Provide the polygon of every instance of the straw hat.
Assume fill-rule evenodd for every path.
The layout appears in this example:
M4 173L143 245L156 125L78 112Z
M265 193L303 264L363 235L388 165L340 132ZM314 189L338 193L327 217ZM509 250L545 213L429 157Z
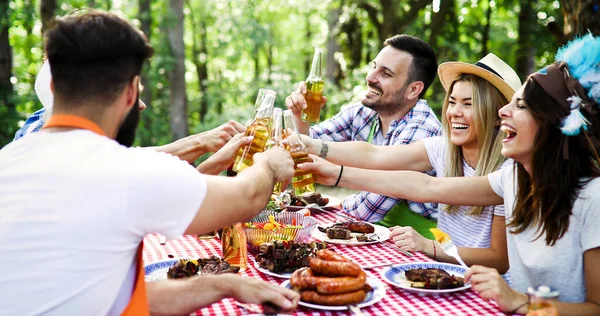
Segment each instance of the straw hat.
M446 62L439 65L438 70L438 74L443 87L447 91L454 80L456 80L462 74L472 74L481 77L493 85L510 101L515 92L521 85L520 79L514 70L502 60L495 55L490 53L476 63L472 64L460 62Z

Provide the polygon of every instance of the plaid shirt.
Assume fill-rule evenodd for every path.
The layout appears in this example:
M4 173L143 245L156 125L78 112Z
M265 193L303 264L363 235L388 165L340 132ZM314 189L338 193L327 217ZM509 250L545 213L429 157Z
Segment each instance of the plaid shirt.
M332 118L311 127L309 136L332 141L367 141L372 125L376 124L372 143L376 145L399 145L408 144L423 138L441 135L441 124L434 113L425 100L419 100L413 109L406 114L403 118L392 122L387 135L383 135L379 126L380 120L376 112L359 103L343 109ZM383 219L390 209L403 200L364 191L345 198L342 203L344 211L362 220L375 222ZM405 200L410 209L414 212L422 215L427 218L437 219L437 203L421 203ZM433 170L426 173L434 176Z
M43 108L33 113L30 117L29 117L21 128L16 132L15 137L13 141L18 139L28 134L39 131L45 123L43 116L47 109Z

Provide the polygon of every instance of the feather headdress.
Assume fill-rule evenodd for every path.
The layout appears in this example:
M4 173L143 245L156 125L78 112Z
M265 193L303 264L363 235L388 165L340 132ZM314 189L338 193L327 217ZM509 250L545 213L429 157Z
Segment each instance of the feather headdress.
M589 34L569 42L563 47L559 49L556 55L556 60L565 63L568 67L567 74L571 77L577 80L587 95L578 95L576 91L572 91L574 94L567 98L570 105L570 114L562 120L561 127L561 131L568 136L574 136L579 134L581 129L588 130L589 122L581 112L581 108L594 107L597 109L600 102L600 38Z
M558 50L556 57L556 62L548 66L531 76L542 88L546 94L556 102L567 115L560 121L560 129L563 134L563 158L568 160L568 147L569 139L587 144L595 157L600 162L597 152L600 148L600 118L598 114L600 110L600 38L589 34L575 39Z

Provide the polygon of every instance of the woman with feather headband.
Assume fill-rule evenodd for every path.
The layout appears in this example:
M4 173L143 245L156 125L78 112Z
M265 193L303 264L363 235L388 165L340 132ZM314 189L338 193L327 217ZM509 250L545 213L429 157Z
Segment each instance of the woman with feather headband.
M529 287L545 285L561 293L557 305L559 315L600 315L600 238L596 235L600 224L600 106L600 37L587 35L573 41L558 51L557 62L531 75L506 106L499 110L501 128L507 135L502 144L502 155L515 161L514 168L506 168L483 177L436 178L410 171L381 171L346 168L340 174L340 167L315 157L315 162L299 165L303 169L312 170L318 182L328 185L338 182L340 186L424 202L436 202L457 205L495 205L504 202L507 225L507 241L512 284L515 288L510 288L496 270L480 266L472 266L464 277L482 297L496 301L503 312L524 313L528 310L529 297L525 293ZM386 182L397 183L392 187ZM379 181L368 181L375 178Z

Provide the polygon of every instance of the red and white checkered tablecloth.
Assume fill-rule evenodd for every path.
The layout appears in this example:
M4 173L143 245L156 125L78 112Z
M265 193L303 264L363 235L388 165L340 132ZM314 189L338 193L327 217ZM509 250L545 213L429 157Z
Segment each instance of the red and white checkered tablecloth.
M366 315L504 315L494 303L487 302L482 299L473 291L469 290L438 296L423 296L411 293L385 283L379 274L381 268L366 270L368 276L382 281L385 285L386 295L379 303L360 309ZM204 258L214 255L222 257L220 241L216 238L201 240L189 235L168 241L164 246L160 244L161 237L157 235L148 235L144 241L144 260L145 264L173 258ZM390 248L379 243L367 245L351 246L328 244L328 247L351 259L360 265L367 265L383 263L400 263L434 261L420 252L409 258ZM225 299L208 307L197 311L195 315L242 315L252 313L237 306L233 299ZM263 274L253 267L253 259L249 258L249 267L240 274L262 279L274 283L280 284L286 280ZM336 312L317 310L299 306L296 315L328 315L349 314L349 312ZM312 214L320 224L332 223L338 220L333 214L317 212Z

